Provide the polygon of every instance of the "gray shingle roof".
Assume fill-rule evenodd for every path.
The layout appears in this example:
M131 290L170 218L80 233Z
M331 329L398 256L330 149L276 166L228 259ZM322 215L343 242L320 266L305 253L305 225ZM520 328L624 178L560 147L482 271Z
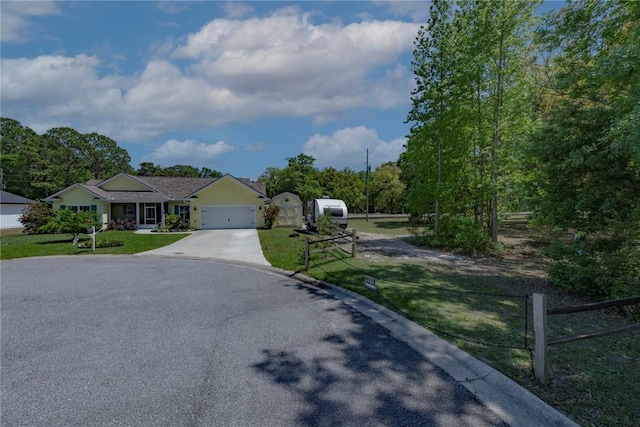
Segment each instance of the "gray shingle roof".
M142 201L155 202L171 200L174 201L180 201L185 199L190 195L216 181L215 178L162 177L139 176L135 176L127 175L131 178L154 190L155 191L106 191L99 187L100 182L92 180L84 184L77 184L81 187L107 200L120 201ZM244 177L239 180L261 194L266 195L266 187L264 183L260 182L254 182Z
M238 178L238 180L246 184L263 195L266 196L266 184L263 182L254 182L247 178Z
M35 201L15 194L2 190L1 189L0 198L0 204L28 204L35 203Z
M181 200L196 191L215 181L213 178L194 178L172 177L144 177L136 176L135 179L145 184L160 193L166 196L167 199L174 200Z

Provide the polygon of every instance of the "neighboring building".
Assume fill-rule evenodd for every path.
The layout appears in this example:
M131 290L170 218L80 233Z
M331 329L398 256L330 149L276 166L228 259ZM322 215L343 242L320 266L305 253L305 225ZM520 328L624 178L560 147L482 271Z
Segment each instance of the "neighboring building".
M30 204L36 202L30 199L10 193L5 191L1 191L0 198L0 229L15 228L21 228L24 226L18 221L21 215L24 208L25 208Z
M93 211L102 216L105 226L110 220L125 219L134 219L139 228L155 228L162 225L167 214L177 214L189 221L191 227L197 229L244 228L258 228L264 226L263 206L268 200L264 183L255 182L245 179L238 179L228 174L218 178L195 178L135 176L122 173L103 181L94 180L84 184L74 184L43 200L53 203L53 209L70 209L76 211Z
M269 204L279 206L279 211L278 216L274 225L276 227L302 227L303 223L303 205L299 196L293 193L288 192L284 192L273 197Z

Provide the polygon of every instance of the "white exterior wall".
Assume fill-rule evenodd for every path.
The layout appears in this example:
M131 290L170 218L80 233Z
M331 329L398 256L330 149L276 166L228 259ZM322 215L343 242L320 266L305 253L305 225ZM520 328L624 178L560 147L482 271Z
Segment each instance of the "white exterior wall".
M0 206L0 229L17 228L21 228L24 226L19 222L19 218L22 213L23 209L29 205L26 204L4 204Z

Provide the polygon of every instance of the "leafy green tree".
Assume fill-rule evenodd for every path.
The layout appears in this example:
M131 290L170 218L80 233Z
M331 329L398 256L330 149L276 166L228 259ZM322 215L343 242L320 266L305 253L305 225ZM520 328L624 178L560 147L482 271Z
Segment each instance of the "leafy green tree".
M176 177L200 177L200 170L195 167L188 165L174 165L162 169L161 176Z
M136 171L136 175L143 176L162 176L162 166L156 165L152 162L143 162L139 164L139 168Z
M568 289L599 297L619 297L640 294L640 206L637 202L640 190L640 75L637 65L640 61L640 4L636 2L606 2L587 0L568 5L559 12L548 16L538 35L546 51L553 53L548 61L550 77L547 89L558 99L552 112L546 116L543 124L532 140L531 152L539 171L536 214L540 221L576 231L578 237L573 243L558 243L551 252L556 262L550 271L553 282Z
M202 167L200 171L200 172L199 176L205 178L219 178L223 176L223 173L213 169L211 169L207 167Z
M265 220L265 224L266 228L271 228L275 225L280 211L280 207L277 205L270 205L264 209L263 212Z
M265 182L267 189L267 195L271 196L285 192L291 192L299 195L302 200L304 201L320 197L323 192L318 180L318 171L313 164L315 160L313 157L304 154L300 154L296 157L287 158L288 166L282 169L274 168L269 168L260 176L259 181Z
M429 25L421 29L416 40L413 68L417 84L412 96L413 106L407 120L413 123L406 150L401 159L402 177L407 187L407 206L417 218L432 217L435 235L440 233L440 217L444 214L472 218L478 228L485 230L495 243L497 239L498 202L502 194L510 194L511 200L516 198L511 189L513 172L519 169L524 156L520 155L530 132L533 115L528 103L529 81L526 71L530 60L528 45L532 40L531 31L535 1L490 2L458 1L455 6L446 1L433 1Z
M0 131L0 166L2 183L2 188L12 193L33 199L43 198L46 194L38 188L39 171L46 160L40 154L42 141L40 136L30 128L13 119L2 117Z
M39 231L48 233L72 234L77 235L82 233L86 233L94 225L98 230L101 225L101 221L99 216L96 212L84 211L74 212L68 209L61 209L54 211L53 216L47 224L39 228Z
M23 211L19 218L20 223L24 226L25 232L30 233L34 233L38 232L40 228L47 224L51 220L52 212L48 203L40 202L36 202L28 205Z
M206 167L199 169L190 165L176 165L164 167L157 165L152 162L143 162L139 164L139 168L135 172L135 174L141 176L155 176L178 177L191 177L218 178L224 175L220 172Z
M371 175L370 192L371 203L374 212L394 213L403 213L405 204L404 199L405 184L400 180L401 169L395 162L388 162L378 167Z
M129 162L130 158L126 150L119 147L116 142L105 136L94 133L84 135L71 128L63 127L50 129L43 135L38 135L31 129L10 118L2 118L2 150L1 155L3 183L6 190L34 199L39 199L52 194L74 183L86 181L90 179L104 179L120 172L132 172Z
M453 146L455 142L451 134L454 128L451 121L454 116L455 98L453 93L456 69L455 64L457 58L455 46L456 41L454 28L451 22L453 14L451 2L443 0L435 0L430 7L430 18L427 25L420 28L415 44L413 68L416 79L416 87L412 93L413 107L409 114L408 120L415 123L411 130L404 165L410 165L414 176L418 174L430 183L426 186L416 181L410 187L410 198L412 207L421 214L431 210L432 203L434 208L434 232L438 234L444 185L451 187L456 181L443 180L443 167L447 160L444 152L447 146Z
M283 170L275 167L269 167L262 173L258 179L259 182L264 182L266 187L267 196L272 197L280 193L280 178Z
M323 194L332 198L343 200L347 206L350 212L363 212L365 203L365 183L358 173L349 168L339 171L329 166L318 173L318 180Z
M532 32L535 21L534 8L541 2L523 0L491 4L480 2L461 2L460 26L466 30L465 38L476 52L466 52L481 60L471 63L464 61L467 81L471 82L469 94L474 94L475 102L468 104L476 107L476 134L480 136L474 152L478 153L474 168L480 173L476 175L476 185L483 197L477 204L484 211L486 207L486 220L493 243L498 239L498 227L499 199L508 193L513 200L513 176L522 166L522 153L533 126L533 111L528 100L530 88L529 64L535 60L531 54ZM483 216L478 209L476 215Z
M300 154L296 157L287 158L288 166L282 172L279 183L278 193L285 191L290 191L299 195L303 201L320 197L322 194L322 189L318 180L318 171L313 165L315 160L313 157L304 154Z
M96 133L91 133L83 136L88 145L86 155L92 178L97 179L106 179L119 173L133 173L134 171L130 164L131 158L126 150L118 146L116 142L110 138Z
M84 182L91 178L91 174L90 167L87 156L91 146L81 133L71 128L64 127L51 129L43 135L45 153L50 159L48 166L50 172L50 176L54 179L54 185L58 188L64 188L78 182Z

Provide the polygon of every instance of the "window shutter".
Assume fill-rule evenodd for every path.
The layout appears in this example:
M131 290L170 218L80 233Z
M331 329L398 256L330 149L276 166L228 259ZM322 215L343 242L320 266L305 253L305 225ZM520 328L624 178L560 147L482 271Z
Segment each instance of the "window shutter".
M97 212L97 205L90 205L90 208L91 212Z
M180 214L179 209L180 208L179 205L175 205L174 208L174 214L178 215Z

